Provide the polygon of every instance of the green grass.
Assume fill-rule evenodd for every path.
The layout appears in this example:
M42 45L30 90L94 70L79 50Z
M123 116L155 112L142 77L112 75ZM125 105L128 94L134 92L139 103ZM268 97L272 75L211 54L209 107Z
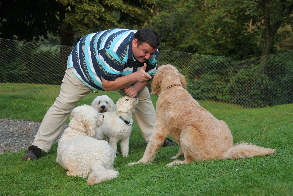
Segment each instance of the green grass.
M170 167L164 166L172 161L169 158L177 153L178 146L161 148L152 164L127 166L128 163L139 160L144 152L146 145L136 124L134 125L130 143L130 156L125 158L118 154L114 166L119 172L118 178L92 186L88 186L83 178L66 176L66 171L55 161L56 157L57 142L53 146L51 151L39 160L24 162L20 160L26 151L22 150L18 153L8 153L0 155L0 195L118 195L122 196L127 195L281 195L293 195L293 118L293 104L282 105L258 109L245 109L235 105L205 101L199 102L219 119L226 121L232 131L234 138L234 143L245 141L253 144L277 149L277 153L269 156L248 158L233 160L214 160ZM48 108L54 102L59 90L58 86L22 84L0 84L0 118L5 118L40 121ZM91 94L84 98L79 104L90 104L95 97L103 93ZM107 94L116 101L120 97L115 93Z
M0 83L0 112L1 110L0 118L8 118L20 120L27 120L38 121L40 122L50 106L52 105L59 93L60 87L59 85L53 85L31 84L27 84L19 83L15 84L11 83ZM86 104L91 104L92 101L96 96L104 94L104 92L100 92L96 93L91 93L83 98L77 105ZM119 92L108 92L107 95L111 97L116 102L119 98Z

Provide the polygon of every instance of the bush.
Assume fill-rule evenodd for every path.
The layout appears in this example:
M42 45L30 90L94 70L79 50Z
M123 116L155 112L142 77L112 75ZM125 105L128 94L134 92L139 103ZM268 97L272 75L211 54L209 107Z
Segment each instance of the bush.
M222 57L208 56L198 55L194 55L192 63L188 71L187 77L189 82L189 87L188 89L194 98L199 99L205 100L224 101L224 102L229 101L230 97L224 90L229 82L229 78L233 75L234 71L234 65L232 60L228 58Z
M292 90L293 82L293 58L292 53L286 52L288 53L283 53L275 55L270 55L268 59L264 65L264 72L269 78L272 82L271 85L271 90L268 95L270 99L271 103L271 105L277 105L291 103L293 102L293 88Z
M255 70L255 68L250 68L252 69L242 69L233 77L232 77L230 82L225 89L225 93L226 91L230 96L230 102L241 105L247 107L264 107L270 105L271 105L269 97L267 95L270 91L271 82L270 81L267 75L263 74L258 74L260 73Z
M188 90L195 99L225 102L239 104L248 107L262 107L282 104L293 103L293 92L292 88L293 84L293 57L292 52L281 53L268 56L240 61L236 61L231 58L220 56L201 55L175 51L162 50L159 55L158 64L172 64L185 76L188 82ZM0 38L0 83L24 83L47 84L60 84L65 71L67 58L73 47L45 45L28 42L21 42L10 40L5 40Z
M37 44L29 42L19 42L8 40L0 39L0 44L4 50L0 54L0 64L2 65L0 68L0 82L3 83L9 82L10 83L25 83L48 84L60 84L63 77L66 66L66 57L61 55L60 46L45 45Z
M228 102L241 105L247 107L261 107L292 103L293 101L293 92L292 88L293 84L293 58L291 53L282 53L284 54L270 55L267 59L263 58L257 58L241 61L236 61L229 58L222 57L195 55L194 59L186 72L189 83L189 87L188 89L194 98L204 100L211 100L224 102Z

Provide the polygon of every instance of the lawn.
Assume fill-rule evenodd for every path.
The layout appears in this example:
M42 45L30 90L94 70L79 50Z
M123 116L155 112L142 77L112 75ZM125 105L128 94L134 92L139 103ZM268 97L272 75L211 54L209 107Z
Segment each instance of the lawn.
M277 149L276 154L268 156L238 159L234 160L216 160L200 162L195 162L190 164L168 167L164 166L172 161L169 158L177 153L178 146L167 147L161 148L152 164L127 166L130 162L138 161L143 155L146 145L136 124L133 127L133 133L131 137L129 157L123 157L118 153L114 166L119 173L118 178L92 186L88 186L85 179L77 177L68 177L65 170L56 162L56 156L57 142L53 146L51 151L39 160L23 162L21 158L25 153L24 149L18 153L7 153L0 155L0 195L107 195L112 196L117 195L121 196L132 195L262 195L293 195L293 130L293 104L281 105L256 109L246 109L236 105L206 101L199 101L201 105L207 109L219 119L224 120L229 126L234 137L234 143L247 142L257 145ZM54 86L31 84L0 84L0 118L7 118L25 120L41 121L45 113L58 94L59 86ZM91 94L84 98L79 104L90 104L95 97L103 92L96 94ZM107 93L115 101L120 97L117 93ZM157 97L152 97L155 104Z

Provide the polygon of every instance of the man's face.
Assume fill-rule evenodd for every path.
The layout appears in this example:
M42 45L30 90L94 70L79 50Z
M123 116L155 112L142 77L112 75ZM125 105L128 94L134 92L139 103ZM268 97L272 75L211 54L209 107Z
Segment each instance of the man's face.
M151 58L154 53L155 53L156 49L152 48L149 44L145 43L138 45L138 43L137 39L134 39L132 42L132 51L134 56L136 60L142 63L146 62L147 60Z

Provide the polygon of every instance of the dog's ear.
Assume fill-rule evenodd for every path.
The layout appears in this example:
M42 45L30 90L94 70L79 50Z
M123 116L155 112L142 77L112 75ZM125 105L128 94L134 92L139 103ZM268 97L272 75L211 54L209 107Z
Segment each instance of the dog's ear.
M82 109L79 114L79 120L82 121L84 129L83 130L88 136L93 137L94 137L96 133L95 133L96 131L98 119L99 114L97 110L91 106L87 105L81 106L82 108Z
M186 88L186 83L187 85L186 79L184 75L180 73L180 81L183 88Z
M87 135L91 137L94 137L96 133L96 121L99 119L95 118L92 118L94 119L84 119L84 125L86 132Z
M109 101L109 107L110 105L109 112L112 112L116 110L116 106L113 100L111 98Z
M69 120L72 120L74 118L76 111L75 107L71 112L69 118Z
M161 77L161 73L162 72L158 71L157 72L154 76L153 81L152 79L151 90L151 94L158 95L160 92L160 88L162 87L160 87L162 76Z

